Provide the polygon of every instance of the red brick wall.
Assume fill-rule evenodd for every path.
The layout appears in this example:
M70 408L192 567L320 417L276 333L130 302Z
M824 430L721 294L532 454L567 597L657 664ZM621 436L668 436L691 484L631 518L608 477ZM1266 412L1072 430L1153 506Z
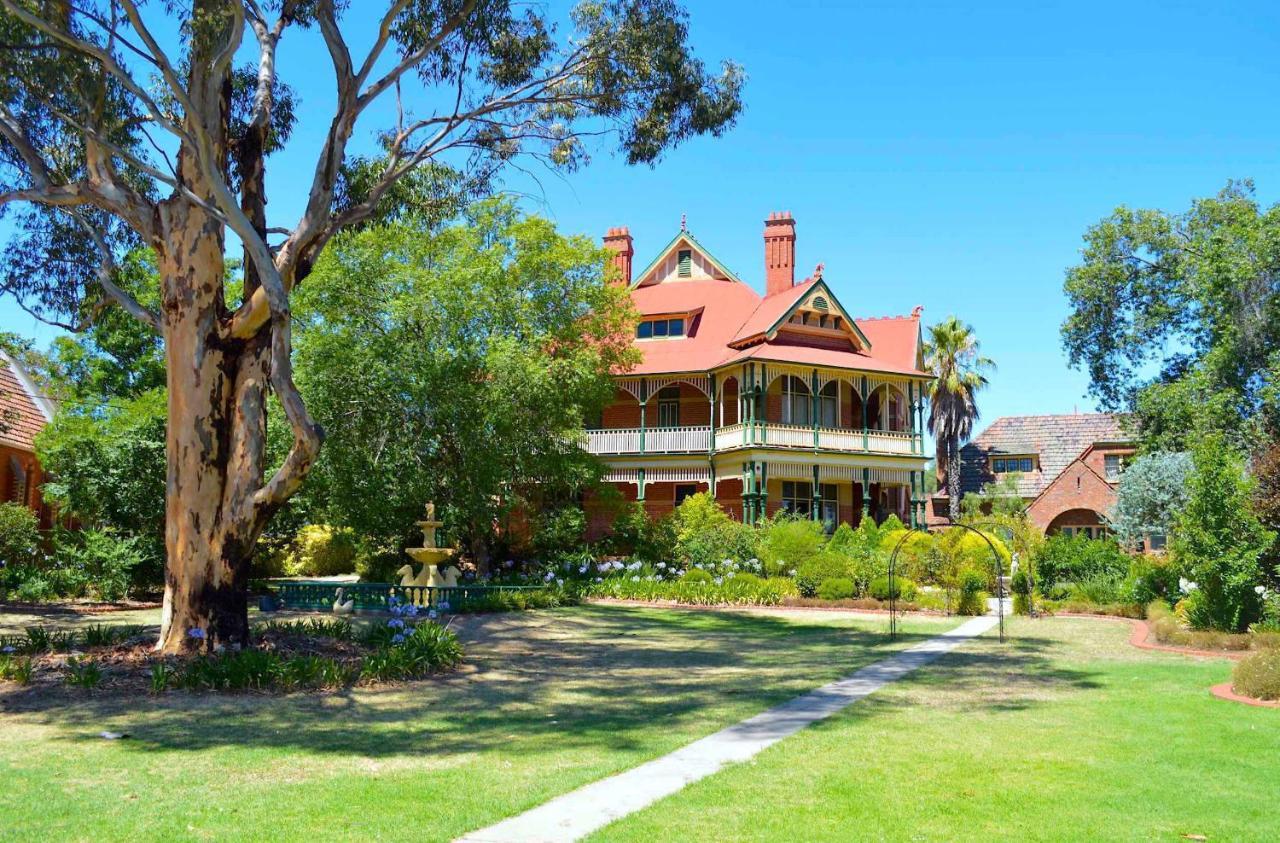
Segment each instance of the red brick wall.
M765 420L772 423L781 423L782 415L782 377L773 380L766 393L765 400Z
M737 379L733 378L728 380L723 384L724 426L738 424L739 390Z
M743 516L742 495L743 490L741 478L721 479L717 485L716 494L716 502L736 520L741 521Z
M43 474L39 464L32 453L5 446L0 446L0 502L14 502L23 504L38 515L41 529L51 528L53 520L51 509L44 504L41 487L44 482ZM22 488L18 488L20 484L20 472L15 470L14 461L26 475Z
M1070 510L1090 510L1097 513L1104 513L1115 504L1115 490L1082 460L1077 460L1067 467L1028 508L1028 518L1042 530L1047 530L1056 517Z
M687 384L681 383L679 387L680 393L680 426L706 426L710 424L710 399L699 390ZM653 416L655 427L657 416L656 403L651 398Z
M624 390L618 389L612 402L603 409L602 418L602 428L609 429L638 428L640 423L640 410L638 401Z
M1114 447L1116 448L1105 448L1093 449L1086 453L1082 460L1092 469L1105 478L1105 456L1111 454L1122 454L1129 460L1136 451L1132 448Z

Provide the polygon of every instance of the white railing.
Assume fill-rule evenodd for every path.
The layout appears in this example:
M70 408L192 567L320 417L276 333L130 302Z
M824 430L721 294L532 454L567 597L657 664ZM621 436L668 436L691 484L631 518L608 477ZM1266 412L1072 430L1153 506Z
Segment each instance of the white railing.
M587 431L587 450L593 454L634 453L640 452L640 429L609 429L607 430L593 430Z
M647 430L645 436L645 451L663 453L708 451L710 447L711 433L709 426L695 427L659 428Z
M711 437L710 428L706 426L696 427L659 428L642 431L638 428L591 430L587 431L587 450L594 454L652 453L674 453L705 452L709 450Z
M651 428L642 431L638 428L594 430L586 431L586 448L592 454L692 453L709 452L713 436L710 426ZM771 424L756 424L753 439L750 425L740 423L714 430L714 445L717 452L745 446L758 445L812 450L814 446L814 428L810 426ZM819 428L817 432L817 446L819 450L842 452L861 452L910 455L914 452L914 435L908 432L870 431L829 428Z
M746 425L740 423L717 429L715 433L715 446L717 450L726 450L744 445Z

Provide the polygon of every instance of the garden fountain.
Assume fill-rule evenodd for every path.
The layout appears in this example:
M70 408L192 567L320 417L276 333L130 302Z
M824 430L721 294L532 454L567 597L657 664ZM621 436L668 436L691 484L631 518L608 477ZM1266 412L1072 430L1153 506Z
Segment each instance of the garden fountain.
M455 548L438 547L436 532L443 522L436 519L434 503L427 503L425 518L415 524L421 528L423 536L423 547L408 548L404 551L414 561L423 564L422 571L415 577L412 565L405 565L397 573L401 576L401 586L424 586L452 588L457 586L459 571L455 566L449 566L443 573L439 569L439 564L454 554Z

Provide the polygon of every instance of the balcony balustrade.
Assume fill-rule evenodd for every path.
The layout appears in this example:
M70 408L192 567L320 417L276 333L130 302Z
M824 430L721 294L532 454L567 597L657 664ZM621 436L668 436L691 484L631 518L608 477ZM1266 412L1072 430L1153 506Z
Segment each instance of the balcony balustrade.
M809 450L907 455L924 452L916 450L919 437L911 432L842 429L758 422L754 424L736 424L716 429L714 433L715 451L722 451L751 446L761 446ZM604 429L587 431L586 447L590 453L602 455L633 454L694 453L709 452L713 437L712 429L706 425L697 427Z

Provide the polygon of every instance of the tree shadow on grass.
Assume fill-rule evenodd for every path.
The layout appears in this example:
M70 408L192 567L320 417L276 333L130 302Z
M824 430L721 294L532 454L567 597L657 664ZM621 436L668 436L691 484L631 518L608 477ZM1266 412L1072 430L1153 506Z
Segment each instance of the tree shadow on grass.
M304 751L308 753L385 758L403 756L440 759L495 750L551 754L579 748L610 752L642 749L672 730L702 734L776 705L933 635L913 631L892 645L884 632L761 615L583 606L571 610L462 618L455 625L469 650L466 669L414 683L325 694L284 696L174 693L146 698L95 696L69 690L44 696L0 695L0 707L60 728L64 740L95 740L104 727L131 733L130 747L150 751L195 751L230 746ZM975 652L955 651L924 669L948 690L989 682L994 670L1033 684L1024 686L1085 689L1095 686L1087 673L1052 666L1047 650L1052 640L1016 639L1004 645L972 644ZM1034 704L1037 694L1007 696L991 707L1016 708ZM872 716L880 706L864 699L859 715Z

